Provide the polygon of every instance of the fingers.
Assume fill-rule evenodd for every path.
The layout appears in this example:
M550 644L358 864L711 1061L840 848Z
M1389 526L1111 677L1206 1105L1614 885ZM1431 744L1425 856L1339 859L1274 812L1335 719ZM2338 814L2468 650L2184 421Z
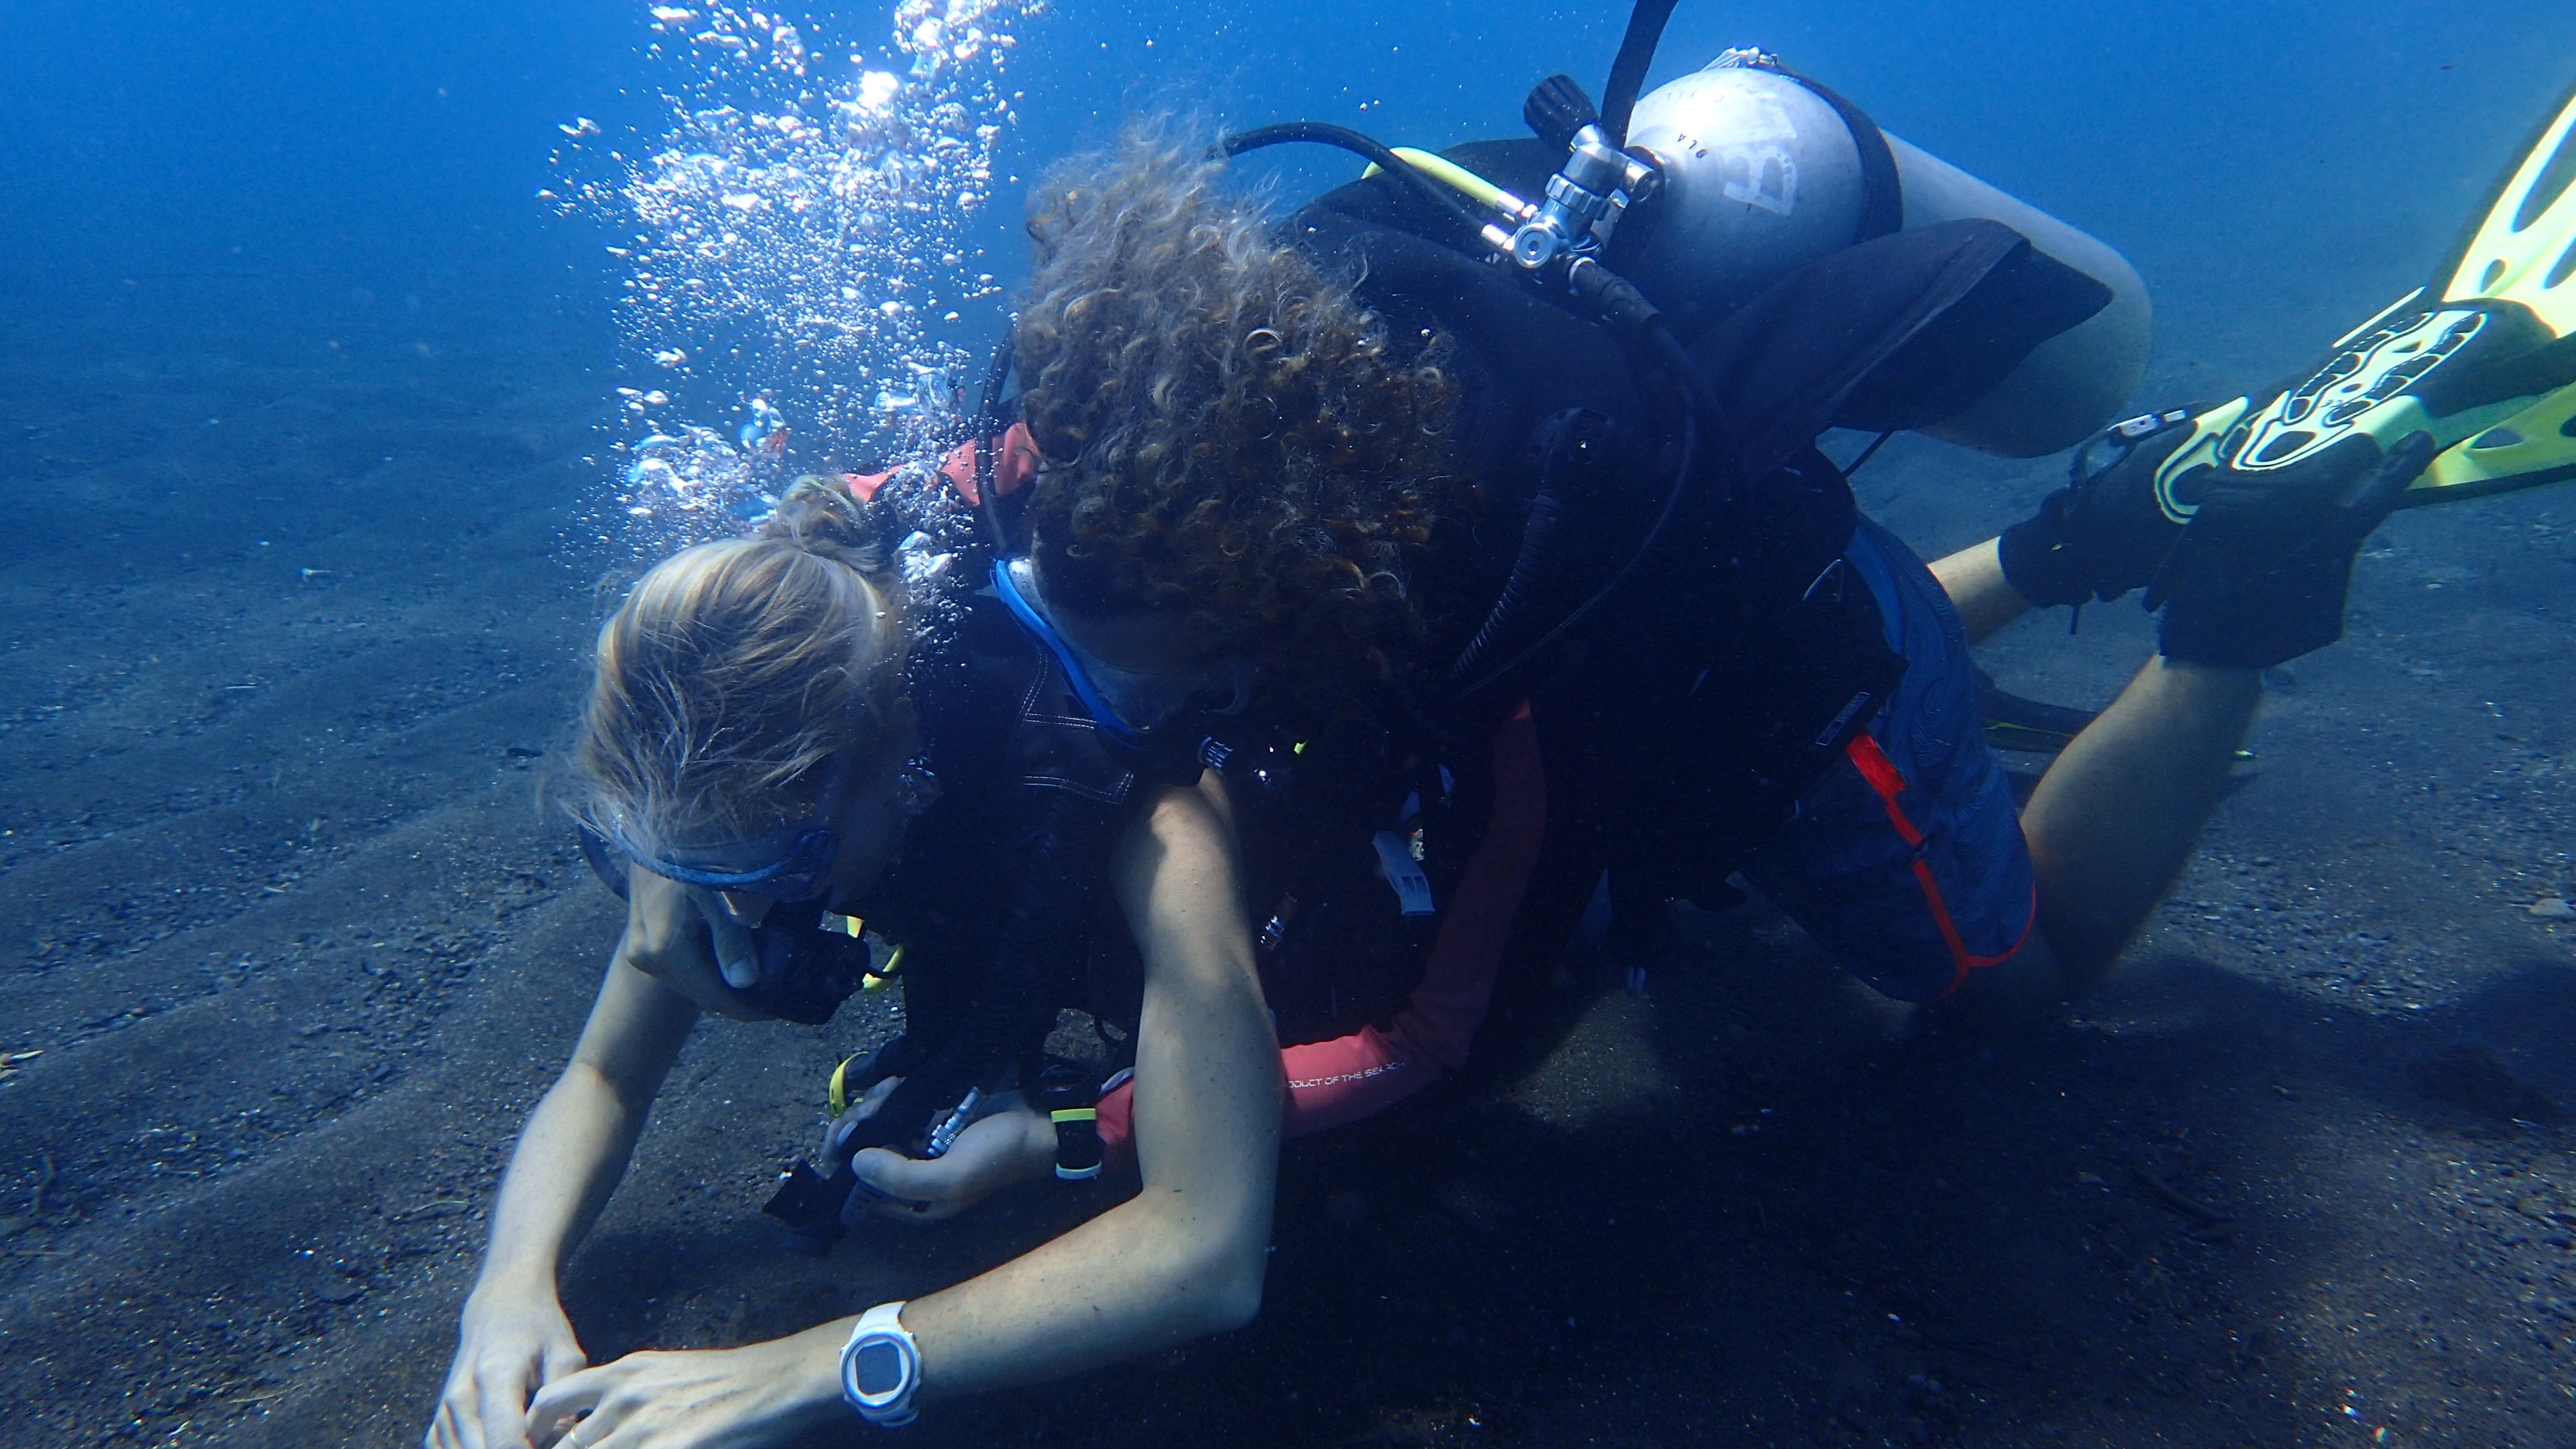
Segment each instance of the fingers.
M424 1449L482 1449L480 1432L470 1432L452 1400L442 1402L423 1441Z
M597 1449L614 1431L614 1426L607 1423L602 1415L595 1413L588 1416L571 1415L541 1424L531 1415L527 1425L527 1440L536 1449Z
M542 1355L541 1384L550 1384L588 1368L586 1355L575 1341L567 1340L549 1344Z
M853 1156L853 1170L864 1183L891 1197L927 1202L944 1195L951 1184L944 1181L938 1161L912 1159L885 1148L866 1148Z
M479 1403L461 1443L468 1449L525 1449L527 1442L522 1422L529 1395L528 1365L513 1373L478 1374Z
M879 1214L901 1221L916 1222L936 1220L953 1214L961 1208L941 1202L953 1185L943 1181L938 1162L913 1160L885 1148L868 1148L852 1156L852 1168L863 1184L884 1199L871 1204Z
M747 990L759 983L758 950L752 933L729 917L711 898L712 894L692 886L690 893L707 925L720 971L727 985L737 990Z
M853 1170L867 1186L900 1201L879 1207L885 1215L909 1222L938 1221L964 1211L1007 1184L1044 1174L1053 1157L1052 1133L1041 1118L1023 1108L994 1113L968 1127L945 1156L931 1160L908 1158L884 1149L869 1149L852 1157Z
M578 1420L583 1430L578 1439L587 1449L613 1431L614 1425L605 1421L608 1416L596 1413L612 1387L616 1364L599 1369L586 1369L544 1387L526 1407L523 1424L525 1442L537 1449L548 1449L565 1439Z
M701 916L683 886L638 868L630 868L628 934L639 968L651 971L664 966L681 968L708 957L707 943L699 928Z
M869 1087L863 1096L854 1102L826 1127L820 1156L827 1161L843 1155L846 1144L863 1123L870 1119L903 1080L900 1076L888 1076Z
M851 1114L853 1120L863 1120L872 1116L892 1094L905 1078L899 1076L888 1076L871 1086L858 1103L854 1105Z

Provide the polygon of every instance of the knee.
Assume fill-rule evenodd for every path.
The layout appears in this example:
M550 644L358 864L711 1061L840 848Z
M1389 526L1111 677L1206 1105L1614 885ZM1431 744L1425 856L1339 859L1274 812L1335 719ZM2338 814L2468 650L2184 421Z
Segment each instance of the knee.
M2019 949L2004 962L1975 970L1943 1004L1944 1013L1980 1034L2012 1036L2033 1033L2061 1018L2067 1005L2097 984L2098 978L2084 979L2070 970L2043 933L2035 928Z

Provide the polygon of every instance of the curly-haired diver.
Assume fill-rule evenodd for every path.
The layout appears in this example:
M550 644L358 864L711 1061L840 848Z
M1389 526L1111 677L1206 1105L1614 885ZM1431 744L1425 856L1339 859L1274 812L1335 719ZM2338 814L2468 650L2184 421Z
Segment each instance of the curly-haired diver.
M1165 241L1233 233L1248 212L1206 163L1144 140L1053 185L1018 350L1031 438L1045 457L1026 513L1029 593L1072 659L1113 672L1232 678L1248 667L1295 701L1390 686L1341 713L1439 734L1529 700L1548 778L1548 847L1521 930L1560 941L1604 866L1622 913L1643 920L1662 899L1707 895L1740 870L1885 995L2028 1015L2096 983L2174 875L2207 815L2259 698L2258 669L2335 639L2353 550L2426 461L2418 445L2385 460L2366 438L2319 460L2304 478L2210 491L2165 611L2165 647L2117 703L2058 759L2019 818L1980 720L1967 643L2031 606L2095 594L2112 598L2153 579L2182 530L2130 506L2165 450L2151 449L2011 536L1926 566L1856 511L1841 476L1810 439L1856 410L1921 427L1978 400L2044 339L2102 305L2077 276L1992 221L1921 228L1862 243L1792 272L1692 341L1739 429L1727 456L1701 456L1683 509L1657 522L1657 481L1673 473L1676 410L1613 331L1483 263L1391 177L1343 188L1278 227L1263 274L1289 276L1301 307L1336 292L1369 309L1402 352L1321 395L1294 352L1262 365L1206 343L1228 325L1205 302L1244 254ZM1444 452L1432 463L1337 485L1329 520L1309 474L1370 461L1349 444L1302 458L1245 443L1316 423L1316 402L1229 428L1245 398L1327 398L1336 441L1411 436L1427 423L1415 378L1435 371L1458 390ZM1334 656L1269 621L1296 617L1299 579L1309 608L1349 615ZM1299 550L1293 581L1237 541L1255 527ZM1840 326L1830 353L1789 332L1829 316ZM1517 159L1499 146L1454 153L1496 172ZM1419 499L1436 486L1448 510L1424 528ZM1258 615L1229 614L1229 601L1259 595Z

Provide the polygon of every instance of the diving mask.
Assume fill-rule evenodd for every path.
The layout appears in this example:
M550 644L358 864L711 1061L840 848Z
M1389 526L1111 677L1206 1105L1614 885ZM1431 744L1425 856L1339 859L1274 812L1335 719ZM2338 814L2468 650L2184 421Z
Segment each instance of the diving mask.
M694 890L780 902L808 899L823 894L840 853L841 833L831 822L843 804L851 773L847 752L833 754L815 798L816 806L803 818L753 838L739 837L707 847L646 849L629 835L622 820L610 820L608 838L620 853L645 870Z
M746 1005L766 1015L809 1024L824 1022L860 982L870 960L866 947L828 906L844 851L846 826L856 829L855 850L872 857L881 843L871 826L848 819L850 772L842 756L835 756L817 796L817 807L804 818L766 834L698 848L646 850L613 819L603 842L643 870L681 885L706 923L716 965L725 987ZM906 817L919 814L938 798L938 781L916 760L896 775L884 802ZM607 880L604 853L591 857Z
M827 826L772 834L752 842L731 842L719 852L684 852L658 855L639 848L619 830L613 838L620 853L646 870L684 886L730 896L745 896L771 901L801 901L821 894L839 854L839 831ZM682 854L706 863L719 853L733 861L765 859L768 863L745 868L690 862Z
M1239 714L1250 702L1258 671L1248 660L1214 666L1165 670L1139 670L1111 664L1069 638L1047 611L1030 557L1021 554L994 564L993 589L1020 624L1057 662L1078 699L1104 734L1131 751L1150 752L1168 741L1177 725L1200 716Z
M838 818L847 807L852 772L846 753L833 755L815 797L817 804L805 817L762 835L735 838L716 845L650 851L632 839L618 820L609 822L608 839L622 855L644 869L700 893L713 893L744 926L757 926L759 903L799 902L828 894L833 870L842 855L843 835ZM885 802L904 817L919 815L938 799L939 783L920 760L908 761L893 780Z

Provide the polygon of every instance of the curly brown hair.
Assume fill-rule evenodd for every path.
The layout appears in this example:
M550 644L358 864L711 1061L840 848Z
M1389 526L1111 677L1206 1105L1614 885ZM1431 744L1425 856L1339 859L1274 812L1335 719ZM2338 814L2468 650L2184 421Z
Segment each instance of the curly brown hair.
M1383 320L1266 225L1255 201L1224 188L1225 163L1206 142L1164 122L1132 125L1114 151L1062 162L1035 190L1029 227L1037 252L1030 292L1018 315L1015 361L1025 385L1023 416L1048 463L1035 485L1030 517L1048 586L1077 609L1183 609L1193 645L1211 656L1256 657L1305 695L1338 693L1360 663L1381 679L1403 671L1403 643L1426 633L1425 602L1410 581L1412 557L1469 495L1449 437L1458 402L1445 335L1399 346Z

